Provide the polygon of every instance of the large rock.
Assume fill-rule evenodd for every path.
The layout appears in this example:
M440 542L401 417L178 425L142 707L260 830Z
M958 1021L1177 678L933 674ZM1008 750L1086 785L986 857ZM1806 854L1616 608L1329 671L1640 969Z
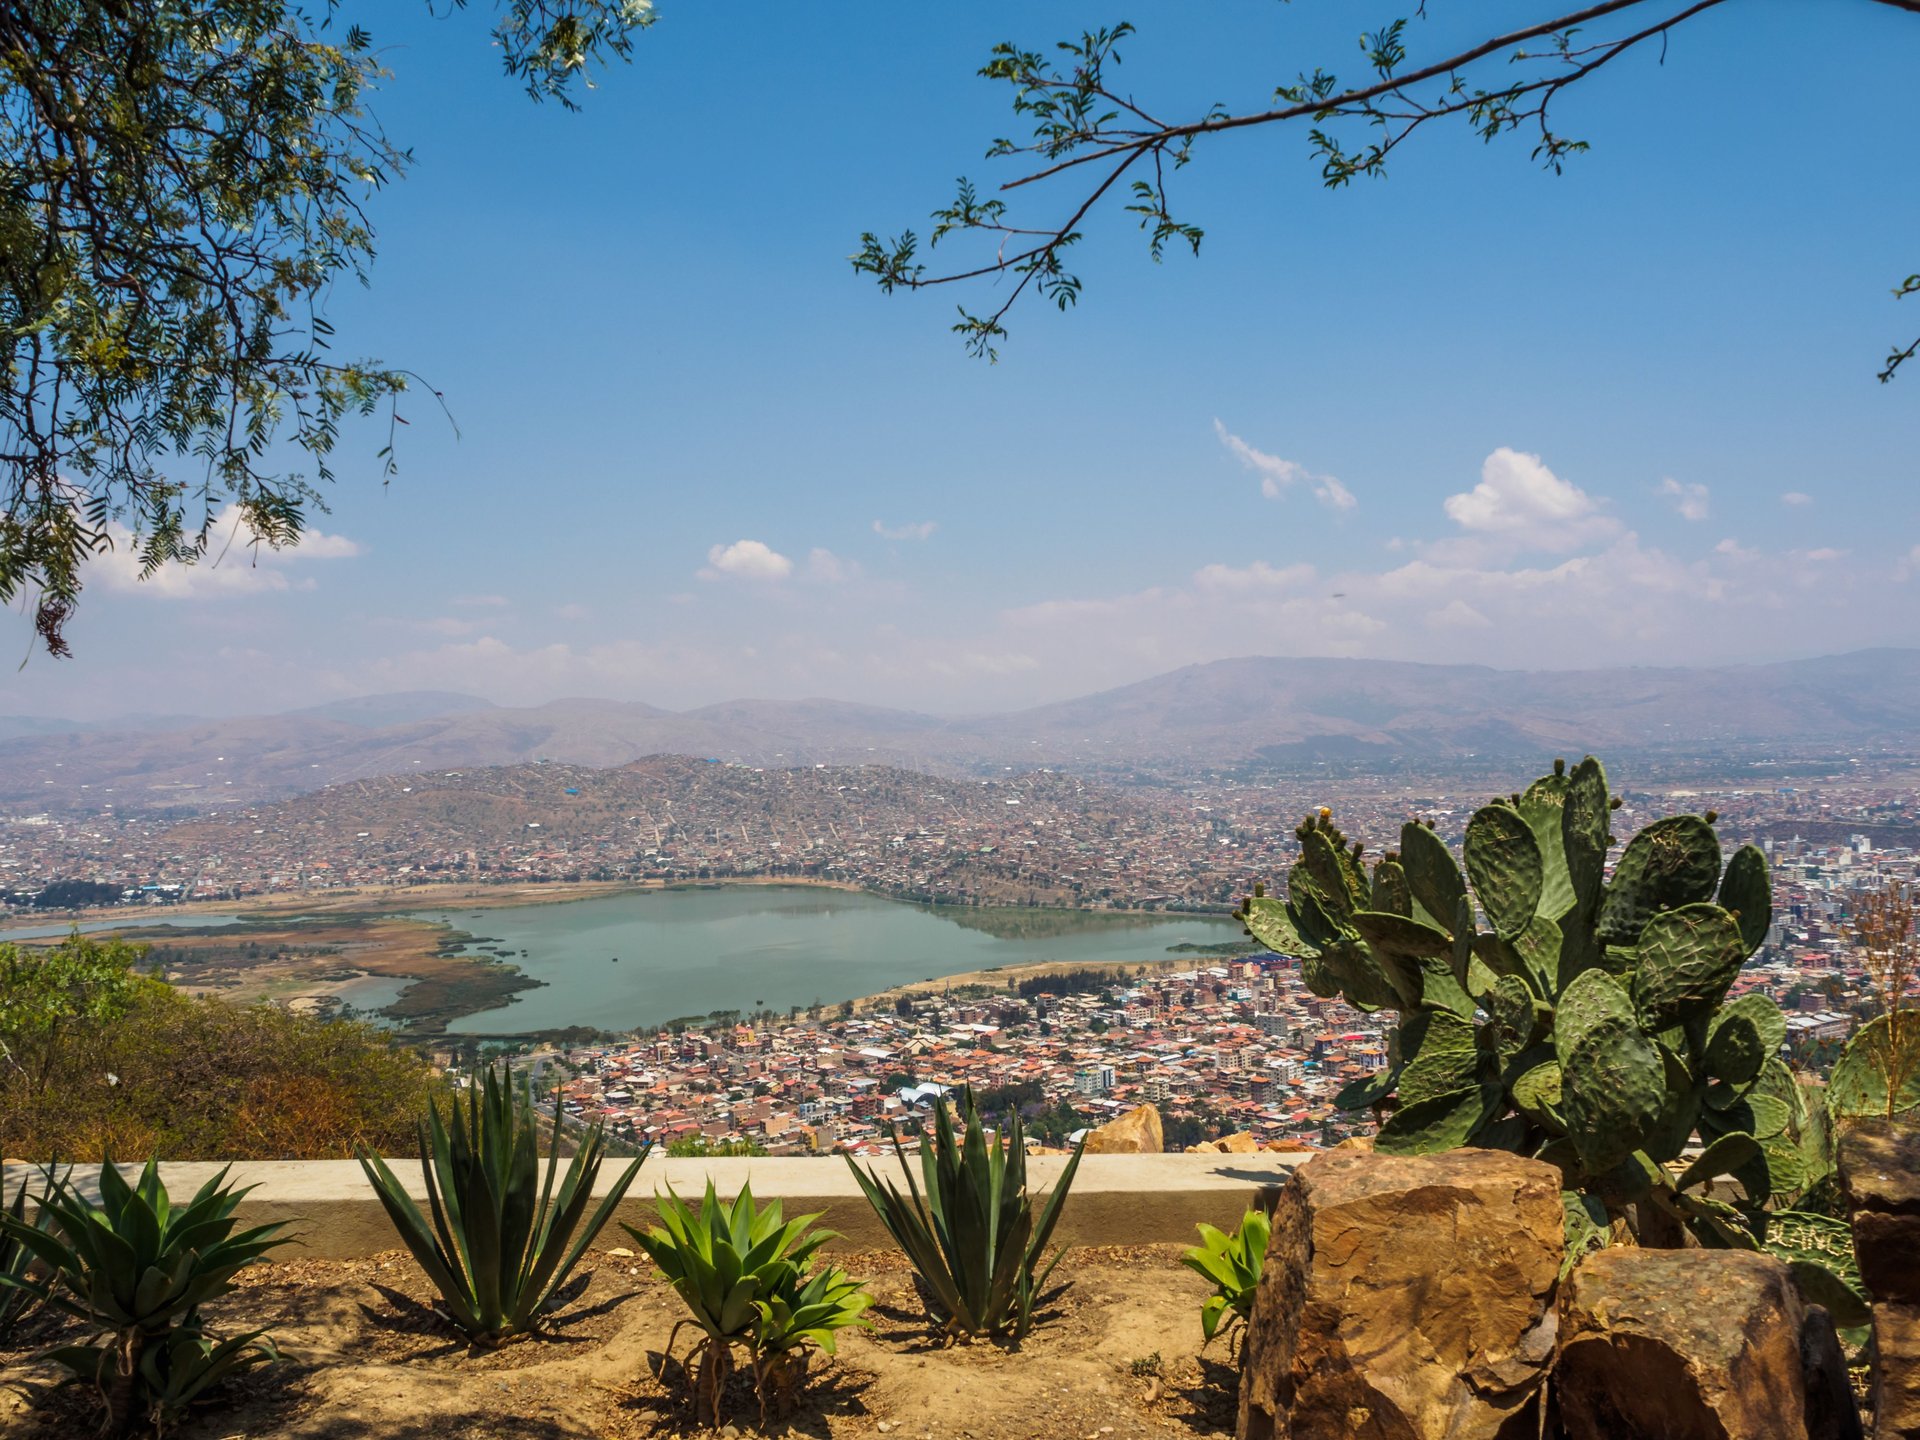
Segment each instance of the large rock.
M1907 1306L1920 1304L1920 1125L1904 1118L1863 1120L1845 1133L1838 1144L1837 1158L1841 1184L1848 1203L1862 1280L1877 1301Z
M1807 1396L1806 1427L1809 1440L1865 1440L1859 1407L1850 1378L1846 1354L1829 1313L1818 1304L1807 1307L1800 1349Z
M1160 1153L1164 1150L1163 1128L1159 1112L1151 1103L1140 1105L1090 1132L1085 1139L1085 1154Z
M1913 1440L1920 1435L1920 1306L1876 1304L1873 1309L1873 1335L1876 1359L1872 1383L1875 1440Z
M1560 1173L1550 1165L1503 1152L1464 1150L1426 1157L1396 1157L1335 1149L1303 1162L1280 1193L1247 1341L1238 1433L1243 1440L1513 1440L1538 1433L1537 1396L1553 1355L1555 1324L1552 1296L1564 1249Z
M1641 1249L1623 1246L1603 1250L1584 1260L1561 1289L1556 1391L1568 1440L1845 1440L1861 1433L1824 1311L1810 1318L1785 1265L1771 1256L1742 1251Z

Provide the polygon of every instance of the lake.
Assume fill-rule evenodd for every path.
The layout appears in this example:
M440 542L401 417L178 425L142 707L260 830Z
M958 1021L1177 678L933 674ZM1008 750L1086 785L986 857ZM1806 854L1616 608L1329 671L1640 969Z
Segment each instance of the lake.
M911 983L979 969L1051 961L1104 965L1168 960L1170 946L1219 944L1241 938L1240 925L1226 919L917 906L859 893L811 887L736 886L639 892L562 903L414 912L413 918L445 924L476 937L466 953L498 953L544 987L523 992L505 1006L467 1016L448 1027L453 1034L487 1035L582 1025L617 1031L718 1011L832 1004Z
M127 929L216 929L246 923L247 917L231 914L205 914L159 911L149 911L127 916L117 916L108 920L95 915L79 920L68 919L57 923L0 924L0 942L66 936L77 926L85 935Z

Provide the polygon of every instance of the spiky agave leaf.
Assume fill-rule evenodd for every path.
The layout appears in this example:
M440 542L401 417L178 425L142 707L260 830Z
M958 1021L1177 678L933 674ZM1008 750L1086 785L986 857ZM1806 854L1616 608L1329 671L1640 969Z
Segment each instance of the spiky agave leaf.
M42 1356L86 1380L108 1375L119 1383L100 1389L108 1401L107 1429L121 1432L141 1414L162 1420L237 1367L278 1357L256 1334L230 1342L211 1339L198 1317L202 1304L234 1288L233 1276L287 1242L283 1221L237 1231L235 1211L250 1187L230 1187L225 1167L208 1180L185 1206L174 1206L151 1160L131 1186L108 1157L99 1172L97 1206L49 1168L36 1223L28 1224L14 1208L0 1214L0 1233L45 1268L45 1278L26 1285L49 1306L85 1324L95 1337L84 1343L57 1347ZM204 1352L204 1365L192 1361L195 1346Z
M596 1181L605 1158L604 1124L590 1127L560 1178L561 1109L556 1099L544 1183L541 1179L530 1081L516 1088L510 1066L500 1075L489 1066L479 1086L469 1087L464 1106L456 1098L444 1120L436 1103L418 1128L419 1158L429 1205L425 1215L384 1160L363 1148L359 1157L364 1171L400 1237L440 1293L448 1318L475 1343L492 1346L531 1330L636 1178L647 1152L630 1163L589 1214Z
M891 1138L907 1187L905 1195L891 1182L848 1159L849 1166L880 1219L908 1256L950 1333L1022 1335L1031 1326L1033 1309L1060 1254L1041 1264L1085 1146L1078 1147L1038 1214L1027 1188L1024 1131L1017 1114L990 1144L970 1092L963 1092L959 1109L967 1131L964 1140L956 1139L952 1113L944 1102L936 1109L932 1144L921 1148L922 1192L896 1130Z

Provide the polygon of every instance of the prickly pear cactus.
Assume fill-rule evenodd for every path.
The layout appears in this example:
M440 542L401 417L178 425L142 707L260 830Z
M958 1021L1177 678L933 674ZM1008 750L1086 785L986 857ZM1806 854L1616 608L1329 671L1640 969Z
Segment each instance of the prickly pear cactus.
M1725 864L1711 814L1663 818L1628 839L1608 877L1612 799L1602 764L1590 756L1476 812L1465 827L1463 868L1428 825L1408 823L1398 845L1368 868L1324 809L1298 827L1301 857L1288 874L1285 900L1257 888L1236 914L1251 935L1275 951L1300 956L1309 988L1365 1011L1397 1011L1387 1071L1346 1088L1336 1103L1382 1114L1377 1150L1418 1154L1470 1144L1538 1156L1561 1167L1572 1213L1626 1221L1643 1242L1754 1246L1766 1240L1761 1207L1809 1186L1801 1091L1779 1058L1786 1020L1763 994L1726 999L1743 964L1762 944L1772 918L1766 856L1744 845ZM1744 1204L1708 1193L1726 1176L1738 1183Z

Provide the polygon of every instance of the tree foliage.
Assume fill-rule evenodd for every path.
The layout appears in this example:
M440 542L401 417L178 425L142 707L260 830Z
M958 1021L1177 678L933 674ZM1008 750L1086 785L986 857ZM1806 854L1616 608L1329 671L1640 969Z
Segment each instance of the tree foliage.
M1398 147L1435 122L1464 124L1483 141L1524 136L1536 162L1556 175L1590 143L1557 128L1552 109L1562 93L1636 51L1664 54L1674 32L1708 12L1740 0L1605 0L1481 39L1431 59L1415 57L1420 23L1436 20L1443 4L1419 0L1413 11L1359 37L1361 74L1318 63L1277 84L1267 104L1242 109L1216 104L1192 118L1170 118L1125 87L1116 74L1136 27L1126 22L1087 31L1044 50L998 43L978 73L1009 93L1013 114L1028 134L993 139L986 158L1011 162L1018 172L988 193L963 176L950 203L932 212L926 252L949 240L975 242L971 257L949 267L930 267L916 231L862 233L852 266L888 292L1009 279L991 308L973 311L963 302L952 328L976 356L995 360L1010 311L1029 292L1065 311L1078 303L1083 284L1067 263L1095 209L1111 197L1146 236L1150 257L1158 263L1171 248L1198 255L1205 231L1175 209L1170 182L1207 138L1253 127L1289 127L1302 134L1328 189L1383 176ZM1920 339L1892 346L1877 377L1884 383L1920 351ZM1035 221L1015 213L1010 194L1051 196ZM1853 0L1852 11L1873 4L1920 15L1920 0ZM1920 273L1895 286L1896 299L1920 293Z
M388 410L387 467L406 371L337 353L324 302L340 278L365 279L375 246L365 202L411 162L367 108L382 75L370 31L348 18L349 0L149 0L23 0L0 7L0 322L11 350L0 398L0 601L30 604L41 643L54 656L69 653L65 632L92 558L115 544L132 548L144 577L169 564L193 563L234 542L275 547L296 543L322 496L343 419ZM628 56L635 31L651 21L650 0L497 0L492 35L507 70L533 96L571 105L598 65Z
M359 1141L390 1154L413 1148L414 1123L439 1085L426 1062L371 1025L303 1016L269 1004L243 1005L187 995L135 969L144 949L129 943L75 938L50 948L0 947L0 1152L31 1159L92 1160L106 1154L203 1159L348 1158Z

